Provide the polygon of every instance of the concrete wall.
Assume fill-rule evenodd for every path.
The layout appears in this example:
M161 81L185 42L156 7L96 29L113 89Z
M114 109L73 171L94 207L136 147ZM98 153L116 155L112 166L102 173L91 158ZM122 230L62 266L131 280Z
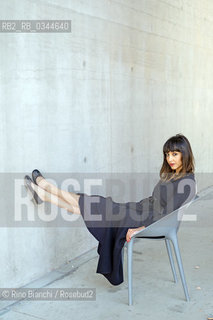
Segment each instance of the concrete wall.
M75 172L159 172L162 160L162 146L166 139L177 133L184 133L191 142L196 161L196 171L201 172L212 172L213 146L210 142L212 137L212 109L213 91L212 64L213 4L211 0L116 0L74 0L24 1L11 0L0 2L0 19L72 19L72 33L0 34L0 84L0 168L1 172L30 173L35 167L46 173L66 172L69 177ZM0 238L1 286L17 286L22 285L86 251L98 244L83 226L75 230L61 228L51 229L33 228L1 229Z

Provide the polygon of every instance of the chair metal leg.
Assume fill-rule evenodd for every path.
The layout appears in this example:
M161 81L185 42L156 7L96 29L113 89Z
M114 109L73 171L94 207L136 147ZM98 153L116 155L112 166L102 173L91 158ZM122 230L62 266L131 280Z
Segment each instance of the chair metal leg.
M128 260L127 258L128 266L128 301L129 305L132 305L132 259L133 247L134 239L133 237L127 245L127 254Z
M175 253L178 266L182 283L186 299L187 301L191 300L189 298L188 290L186 282L183 268L182 261L181 257L178 243L177 234L175 233L171 235L171 241L172 241Z
M170 263L173 275L174 281L176 284L177 282L177 274L176 272L173 258L172 253L170 242L170 240L166 238L165 239L165 240L167 251L169 258Z

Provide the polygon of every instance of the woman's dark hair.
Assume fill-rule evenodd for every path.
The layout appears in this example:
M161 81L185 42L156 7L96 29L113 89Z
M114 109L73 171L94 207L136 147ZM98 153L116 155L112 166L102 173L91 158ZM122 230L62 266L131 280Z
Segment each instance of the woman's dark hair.
M160 176L161 180L166 181L168 181L172 179L176 180L184 176L189 173L194 173L194 162L195 164L194 158L190 144L188 140L184 135L180 134L175 134L177 135L173 136L166 141L163 147L163 154L164 158L162 166L160 172ZM181 152L182 167L179 173L175 175L175 171L171 168L166 159L166 155L168 151L174 152L172 151L177 151Z

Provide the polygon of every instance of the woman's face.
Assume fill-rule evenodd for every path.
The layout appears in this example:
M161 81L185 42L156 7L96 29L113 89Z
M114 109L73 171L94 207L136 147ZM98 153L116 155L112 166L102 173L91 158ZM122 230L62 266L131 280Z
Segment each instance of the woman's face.
M166 159L172 170L176 170L176 174L177 173L181 170L182 167L181 152L177 151L170 151L166 153Z

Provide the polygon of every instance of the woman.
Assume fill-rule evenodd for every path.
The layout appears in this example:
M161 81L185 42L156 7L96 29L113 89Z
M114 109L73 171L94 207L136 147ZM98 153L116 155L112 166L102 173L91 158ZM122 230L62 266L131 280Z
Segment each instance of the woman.
M33 182L29 176L25 176L25 184L32 193L37 204L47 201L66 209L71 212L77 214L81 214L87 227L90 232L99 242L98 247L99 259L96 272L104 275L112 285L117 285L123 282L123 268L121 254L125 241L130 241L131 237L139 231L171 212L177 209L194 198L196 191L196 184L194 176L194 159L190 144L187 138L181 134L177 134L166 141L163 147L163 163L160 172L160 179L155 187L151 196L138 202L117 203L113 201L111 197L106 197L94 195L90 196L84 193L74 193L61 190L47 181L37 169L32 172ZM93 202L94 198L97 201ZM102 218L97 220L98 217Z

